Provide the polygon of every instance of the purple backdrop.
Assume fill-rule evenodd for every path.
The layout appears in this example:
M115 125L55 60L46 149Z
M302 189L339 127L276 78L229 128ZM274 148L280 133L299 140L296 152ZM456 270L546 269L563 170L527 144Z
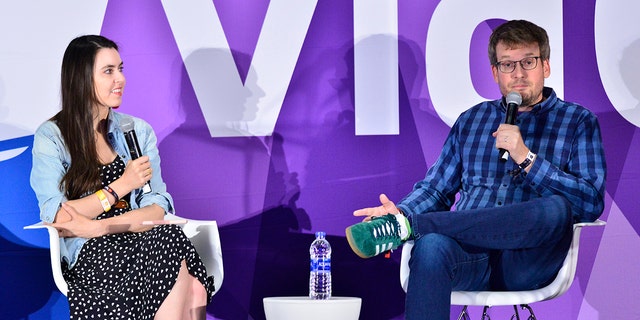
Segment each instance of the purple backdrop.
M207 310L211 319L264 319L262 297L308 294L308 247L315 231L326 231L333 248L334 295L363 297L361 319L402 319L404 298L398 277L399 252L394 252L389 259L379 257L363 260L352 254L344 237L344 228L359 221L350 214L360 207L376 205L379 192L399 201L436 158L449 128L432 106L425 69L425 47L430 21L439 1L398 1L398 50L400 135L355 136L354 104L354 6L350 1L318 0L272 136L212 138L165 11L160 1L109 1L100 33L119 42L128 83L121 111L148 119L158 134L164 178L175 201L177 212L187 217L219 221L226 276L222 287ZM564 92L564 99L584 104L600 117L608 164L607 205L603 219L613 215L629 223L607 225L613 234L629 232L623 226L630 226L634 249L637 244L639 227L638 200L632 194L639 181L640 153L630 147L638 144L639 128L624 119L613 107L600 81L595 49L594 22L595 1L564 1L564 71ZM604 269L619 263L604 261L602 250L615 248L614 242L606 242L603 229L584 231L577 281L566 295L555 300L534 305L538 317L544 319L592 319L611 319L630 314L602 301L598 288L589 286L609 277ZM246 80L270 1L263 0L213 0L242 81ZM469 46L469 63L473 86L479 95L491 100L499 95L489 71L485 45L492 28L502 20L497 18L481 22L473 32ZM20 318L37 311L61 308L59 298L31 304L10 315ZM626 301L627 284L638 285L637 275L633 281L604 285L611 299ZM186 59L202 57L213 59L223 54L221 48L201 48ZM31 254L39 260L40 274L47 275L46 250ZM39 287L41 301L56 291L50 284ZM239 106L261 99L264 93L253 91ZM33 198L26 182L20 185L24 192L33 212ZM16 163L0 163L1 170L14 172ZM14 178L24 182L28 175L28 165ZM7 236L4 252L20 241ZM511 310L494 310L491 317L503 317ZM30 145L28 137L17 144ZM15 160L28 164L30 157ZM3 140L0 151L9 148Z

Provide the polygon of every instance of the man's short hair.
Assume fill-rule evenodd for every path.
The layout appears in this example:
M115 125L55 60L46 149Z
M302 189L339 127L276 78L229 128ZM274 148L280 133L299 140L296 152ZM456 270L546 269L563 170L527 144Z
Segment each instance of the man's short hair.
M491 65L497 64L496 47L501 42L509 48L517 48L524 45L538 44L540 51L540 57L542 61L550 59L550 47L547 32L542 28L531 22L524 20L513 20L505 23L496 28L490 36L488 48L488 54Z

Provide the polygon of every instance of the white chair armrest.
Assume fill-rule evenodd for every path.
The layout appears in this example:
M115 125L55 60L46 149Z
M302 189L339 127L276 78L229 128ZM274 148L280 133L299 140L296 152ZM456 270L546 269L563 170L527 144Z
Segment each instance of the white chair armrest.
M598 219L592 222L583 222L575 223L574 226L574 230L578 227L582 227L601 226L605 226L606 224L606 222L602 220Z
M215 290L214 294L219 292L221 286L224 278L224 272L221 246L217 222L213 221L190 219L185 218L170 214L165 216L165 220L186 219L187 223L182 226L184 233L191 241L206 267L208 276L213 276L214 280Z
M168 220L186 219L187 223L182 226L184 232L193 244L201 258L207 270L208 276L213 276L216 290L214 294L218 292L222 284L224 276L224 272L221 247L218 229L216 221L210 221L190 219L183 218L172 214L169 214L164 217ZM29 230L40 229L46 229L49 235L50 257L52 274L55 283L60 292L66 296L68 291L68 286L62 274L60 255L60 238L56 229L41 222L22 227Z
M66 296L68 291L68 286L62 274L61 264L60 249L60 240L57 229L51 226L46 225L42 222L34 224L23 227L28 230L39 229L47 229L49 235L50 257L51 266L53 279L57 287L62 294Z
M410 270L409 263L408 263L411 256L412 247L414 246L414 240L409 240L404 243L402 247L401 257L400 270L400 281L402 289L407 292L408 285L408 281Z

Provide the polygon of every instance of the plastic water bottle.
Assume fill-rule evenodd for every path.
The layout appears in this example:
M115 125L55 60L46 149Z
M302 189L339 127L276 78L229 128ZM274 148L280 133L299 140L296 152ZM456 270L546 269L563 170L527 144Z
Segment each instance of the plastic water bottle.
M316 238L312 243L310 247L310 267L309 290L309 297L312 299L327 299L331 298L332 290L331 265L331 247L325 236L325 232L316 232Z

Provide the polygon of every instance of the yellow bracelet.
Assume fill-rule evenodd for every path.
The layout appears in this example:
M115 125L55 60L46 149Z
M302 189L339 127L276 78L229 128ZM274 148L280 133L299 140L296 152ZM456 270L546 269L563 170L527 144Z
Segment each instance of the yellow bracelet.
M107 197L102 189L100 191L99 189L96 193L105 212L108 212L111 208L111 206Z

